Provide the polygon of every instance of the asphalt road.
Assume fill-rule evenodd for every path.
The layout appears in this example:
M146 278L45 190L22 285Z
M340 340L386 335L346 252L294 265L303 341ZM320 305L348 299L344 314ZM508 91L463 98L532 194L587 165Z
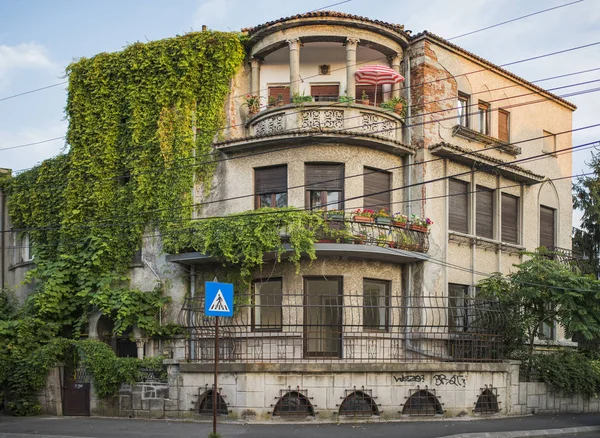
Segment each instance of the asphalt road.
M534 416L477 420L463 419L445 420L330 424L310 422L299 424L283 422L264 424L220 424L218 430L224 437L290 438L301 437L367 438L386 437L433 438L468 433L482 435L487 432L556 429L586 426L600 426L600 414L563 414L548 416ZM212 430L212 424L158 420L141 420L106 418L68 417L31 417L21 418L0 416L0 438L24 438L33 436L102 438L109 437L137 438L142 437L175 437L188 438L207 437ZM583 438L600 437L600 432L571 435Z

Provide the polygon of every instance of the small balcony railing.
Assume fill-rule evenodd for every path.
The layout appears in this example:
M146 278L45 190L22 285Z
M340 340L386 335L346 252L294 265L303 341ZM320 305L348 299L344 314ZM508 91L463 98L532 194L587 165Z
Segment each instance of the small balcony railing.
M362 245L370 245L417 252L425 253L429 250L428 228L407 224L401 225L388 218L371 218L349 217L342 215L331 215L326 218L325 226L315 232L319 243L338 243Z

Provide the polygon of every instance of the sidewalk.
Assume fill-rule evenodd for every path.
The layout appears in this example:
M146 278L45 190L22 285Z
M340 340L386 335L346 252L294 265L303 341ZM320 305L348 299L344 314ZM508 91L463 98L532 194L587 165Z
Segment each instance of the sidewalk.
M600 414L561 414L477 420L470 419L332 424L308 422L302 424L281 422L265 424L237 424L227 423L219 424L218 431L224 437L290 438L301 437L373 438L380 437L435 438L439 437L468 438L480 437L501 438L548 435L565 436L575 433L584 433L586 437L600 435ZM207 437L212 430L211 422L202 423L182 422L162 420L138 420L114 418L64 417L12 417L0 416L0 438L75 438L92 437L96 438L119 437L127 438L152 437L173 437L188 438Z

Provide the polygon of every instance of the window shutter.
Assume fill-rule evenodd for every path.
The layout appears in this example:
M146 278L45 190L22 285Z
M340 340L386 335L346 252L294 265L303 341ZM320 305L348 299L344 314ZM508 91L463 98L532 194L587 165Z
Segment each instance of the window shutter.
M550 248L555 247L555 211L557 210L544 206L540 206L540 246L545 246L546 248Z
M277 100L280 93L282 96L283 102L287 104L288 103L290 103L290 90L289 86L273 86L268 89L269 93L269 97L273 97Z
M305 164L305 176L306 190L343 191L344 181L344 164L338 163L334 163L330 164Z
M509 243L518 244L519 228L519 209L518 204L520 198L506 194L502 194L502 212L501 216L502 220L501 231L501 240Z
M287 165L282 166L276 166L260 168L255 168L255 193L258 194L287 192Z
M458 180L450 179L449 184L450 197L449 220L449 229L455 231L467 234L468 232L468 183Z
M315 97L320 96L330 96L339 97L339 84L334 85L311 85L311 96Z
M505 142L509 142L509 112L502 110L498 110L498 137L501 141Z
M483 187L477 186L476 201L476 234L479 236L491 239L493 238L493 218L494 214L493 203L493 191Z
M388 172L367 168L365 168L364 182L364 208L376 211L383 209L390 211L390 200L391 174Z

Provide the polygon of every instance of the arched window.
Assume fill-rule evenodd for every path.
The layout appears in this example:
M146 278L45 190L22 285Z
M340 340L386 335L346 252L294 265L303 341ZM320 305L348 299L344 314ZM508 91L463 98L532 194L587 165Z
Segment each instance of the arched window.
M359 390L357 391L353 391L344 398L339 410L339 415L354 416L366 416L379 415L379 410L376 403L371 396L364 391Z
M314 416L314 409L307 397L298 391L289 391L282 395L274 408L273 416L294 416L299 417Z
M213 389L204 392L204 394L200 397L199 408L199 414L213 414ZM216 394L217 398L217 414L222 415L228 415L228 411L227 406L222 396L221 396L217 390Z
M482 390L479 396L475 406L474 412L479 413L486 414L499 413L499 404L494 389L491 387L487 388Z
M444 411L436 395L427 389L417 389L407 400L403 407L402 414L426 416L442 415Z

